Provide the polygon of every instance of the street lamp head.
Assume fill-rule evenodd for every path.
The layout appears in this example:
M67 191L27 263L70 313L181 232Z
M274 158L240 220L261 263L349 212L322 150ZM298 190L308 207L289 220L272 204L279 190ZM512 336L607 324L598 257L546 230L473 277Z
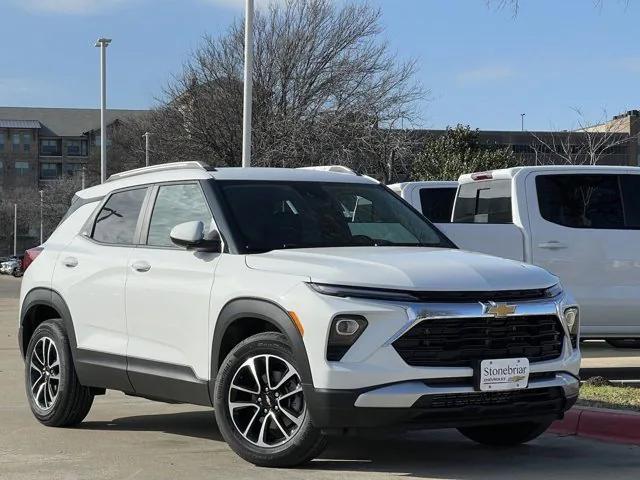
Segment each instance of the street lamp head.
M98 39L95 44L95 47L100 47L104 45L106 47L111 43L112 39L102 37Z

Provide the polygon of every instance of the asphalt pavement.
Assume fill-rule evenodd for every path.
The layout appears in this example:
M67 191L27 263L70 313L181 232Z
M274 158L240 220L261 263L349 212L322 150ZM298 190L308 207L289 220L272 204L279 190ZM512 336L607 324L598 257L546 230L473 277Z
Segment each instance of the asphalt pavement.
M359 479L404 478L483 480L490 479L559 479L578 478L582 480L607 478L634 479L640 478L640 447L610 444L573 437L546 435L528 445L512 449L492 449L474 444L454 431L423 431L400 435L381 435L333 439L324 455L304 468L287 470L257 468L238 458L221 438L211 409L181 405L169 405L126 396L116 391L97 398L87 420L77 428L54 429L42 426L32 417L25 399L22 362L17 345L17 303L19 280L0 275L0 479L22 480L87 479L256 479L325 479L348 478Z

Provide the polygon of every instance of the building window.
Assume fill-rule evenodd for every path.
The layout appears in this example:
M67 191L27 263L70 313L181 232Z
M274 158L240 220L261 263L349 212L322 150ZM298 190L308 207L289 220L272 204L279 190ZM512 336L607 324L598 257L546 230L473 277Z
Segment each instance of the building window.
M5 143L5 136L4 132L0 132L0 152L2 152L4 151Z
M13 153L18 153L20 150L21 138L20 133L16 133L12 134L12 149Z
M74 176L82 171L83 167L83 163L65 163L63 169L63 170L65 174L70 176Z
M44 180L48 180L55 179L59 178L61 174L62 166L61 164L51 163L42 163L40 167L40 178Z
M61 156L61 139L42 139L40 142L40 151L41 155L50 156Z
M3 167L3 163L0 159L0 176L4 175L3 174L4 166Z
M26 153L30 152L31 148L32 138L31 132L23 132L22 137L23 147L23 151Z
M29 164L28 162L20 161L16 161L15 164L16 175L20 176L29 174Z
M69 156L87 156L88 145L87 144L87 140L70 140L66 142L66 154Z

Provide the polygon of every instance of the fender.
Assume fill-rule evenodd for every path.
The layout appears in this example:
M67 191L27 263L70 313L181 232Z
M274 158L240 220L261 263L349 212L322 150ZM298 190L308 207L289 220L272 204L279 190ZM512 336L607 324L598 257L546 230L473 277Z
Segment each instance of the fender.
M26 355L26 345L23 338L25 321L29 321L28 317L34 313L34 307L41 306L47 306L56 310L63 321L70 343L73 360L76 362L77 352L77 340L69 308L60 294L54 290L44 287L36 287L27 293L22 303L20 312L19 341L20 350L23 357Z
M302 337L286 310L276 303L266 299L246 297L232 300L223 307L219 315L215 326L212 344L211 371L209 386L211 398L214 399L214 382L220 367L218 359L220 353L222 340L228 328L235 320L245 317L257 318L274 324L288 338L303 381L303 386L313 386L312 376L305 346Z

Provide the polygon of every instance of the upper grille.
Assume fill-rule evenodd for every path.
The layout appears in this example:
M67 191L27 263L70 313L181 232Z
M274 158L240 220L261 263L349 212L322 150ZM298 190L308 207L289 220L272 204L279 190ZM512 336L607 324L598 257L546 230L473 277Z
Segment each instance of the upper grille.
M562 351L564 332L558 318L552 314L539 316L512 316L501 318L491 317L426 319L414 326L402 336L393 342L393 346L406 363L412 366L447 366L451 367L472 366L475 361L499 358L528 358L531 363L559 358Z

